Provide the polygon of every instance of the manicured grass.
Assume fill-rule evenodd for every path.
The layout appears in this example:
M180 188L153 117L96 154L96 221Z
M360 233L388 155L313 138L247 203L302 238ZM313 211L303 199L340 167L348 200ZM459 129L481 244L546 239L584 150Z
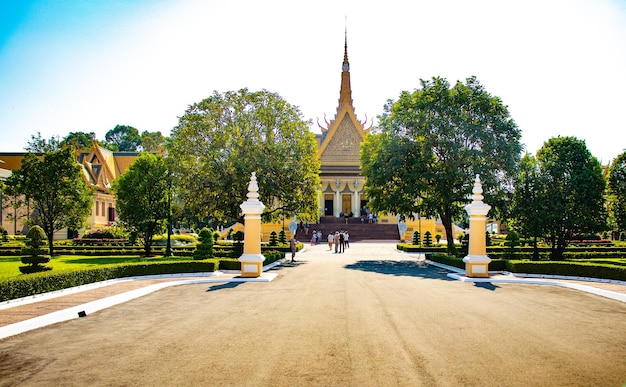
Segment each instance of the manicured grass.
M137 256L102 256L104 257L92 256L63 255L53 257L47 265L54 269L48 273L52 274L103 267L125 264L157 262L168 262L191 261L190 257L165 257L141 258ZM20 256L14 256L6 257L0 257L0 280L16 278L23 275L19 270L19 266L23 266Z

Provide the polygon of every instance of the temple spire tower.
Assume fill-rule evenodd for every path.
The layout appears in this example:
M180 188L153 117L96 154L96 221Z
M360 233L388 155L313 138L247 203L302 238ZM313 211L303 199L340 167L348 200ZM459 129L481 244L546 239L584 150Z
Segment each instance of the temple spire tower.
M320 179L322 183L319 204L321 215L338 217L342 215L350 215L358 217L366 202L363 190L365 178L361 175L360 164L360 146L365 137L364 124L357 119L353 105L347 42L347 28L346 28L344 44L344 52L342 65L340 94L336 113L334 118L331 122L326 121L327 128L320 126L322 133L316 137L319 145L318 155L320 162Z
M344 52L344 57L342 65L342 78L341 82L340 95L337 113L338 114L343 108L347 107L354 111L352 96L351 92L350 75L350 69L348 57L347 34L347 26L345 31Z

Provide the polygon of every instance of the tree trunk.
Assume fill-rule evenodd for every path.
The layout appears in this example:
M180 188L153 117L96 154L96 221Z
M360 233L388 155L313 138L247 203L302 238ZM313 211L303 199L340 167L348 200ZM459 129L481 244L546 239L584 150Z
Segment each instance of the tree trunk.
M48 242L49 254L52 258L54 249L53 244L54 230L54 226L52 225L46 225L45 230Z
M441 211L440 216L446 233L447 243L447 251L449 255L456 255L455 238L452 231L452 218L449 212Z

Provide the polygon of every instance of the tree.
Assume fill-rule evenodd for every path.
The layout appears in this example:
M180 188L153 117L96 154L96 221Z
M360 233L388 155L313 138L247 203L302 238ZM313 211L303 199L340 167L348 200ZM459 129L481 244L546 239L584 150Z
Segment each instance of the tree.
M141 139L138 130L132 126L122 125L116 125L115 127L107 132L105 136L105 146L109 149L115 151L128 151L133 152L138 150L141 144Z
M214 245L213 230L209 228L205 227L200 231L198 238L200 243L197 245L193 255L194 260L201 260L214 257L213 247Z
M22 250L22 256L21 261L28 266L19 266L20 273L27 274L44 271L48 271L52 269L51 267L41 265L50 262L50 255L46 255L46 251L45 246L47 237L43 229L38 226L34 226L27 232L25 246Z
M452 240L452 221L462 217L464 204L468 203L476 173L480 175L486 199L492 206L494 212L502 212L506 198L512 189L512 179L516 172L521 152L520 131L499 98L489 94L474 77L468 78L465 83L457 82L452 89L445 79L436 77L429 81L421 80L421 88L411 92L403 91L397 101L388 101L377 130L367 135L361 149L362 172L368 178L364 187L373 211L407 215L414 213L439 216L450 241ZM448 253L455 253L455 247L453 243L448 243Z
M42 137L40 132L37 132L37 136L31 134L31 139L29 140L27 145L24 149L28 152L35 153L46 153L58 150L61 148L61 143L58 137L53 136L48 139L45 139Z
M86 150L91 149L93 141L97 141L96 137L94 132L85 133L87 132L70 132L67 136L62 139L60 143L61 146L71 146L78 150Z
M149 153L141 153L125 173L118 177L112 184L112 189L117 197L116 207L119 219L132 233L136 233L140 238L143 244L146 258L151 255L151 251L153 236L162 232L165 228L169 211L167 203L169 192L168 181L169 177L166 163L163 157Z
M143 151L148 152L165 152L166 139L161 133L160 131L152 132L145 131L141 133L141 147Z
M318 212L317 189L319 184L317 150L314 134L310 132L298 108L289 104L277 94L266 91L253 92L244 89L221 94L216 92L210 97L190 106L172 132L168 147L169 154L173 160L175 181L178 186L178 193L187 208L199 218L209 217L214 220L223 221L240 218L240 205L246 198L251 172L256 172L258 179L260 199L267 207L263 216L265 220L276 219L284 212L296 212L300 218L315 218Z
M543 190L545 183L540 173L538 161L533 155L526 154L521 160L518 174L514 183L514 190L511 202L510 218L511 226L525 237L533 239L533 259L538 259L538 252L537 245L538 239L544 235L544 225L545 221L544 217L548 214L549 201L545 201L545 193Z
M608 173L608 203L612 219L615 225L615 231L619 233L626 231L626 151L617 157L610 165Z
M40 157L32 153L26 153L19 169L13 171L7 180L7 193L15 197L17 205L25 206L28 201L34 212L34 218L28 221L42 227L48 239L49 254L53 256L53 235L55 231L67 227L73 229L78 229L82 227L93 205L93 191L85 180L80 167L76 161L75 154L71 147L66 147L59 150L45 153Z
M574 137L558 137L549 139L537 153L537 160L539 165L540 187L537 191L534 199L541 202L541 216L543 232L551 244L551 260L561 260L566 247L570 239L578 234L596 233L606 229L606 213L604 196L606 184L602 174L602 167L598 160L592 156L586 146L585 142Z

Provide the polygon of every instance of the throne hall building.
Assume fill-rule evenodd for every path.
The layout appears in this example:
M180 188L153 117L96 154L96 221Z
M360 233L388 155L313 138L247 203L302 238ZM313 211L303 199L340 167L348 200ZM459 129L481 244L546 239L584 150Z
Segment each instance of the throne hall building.
M341 215L351 215L356 218L361 215L361 211L367 203L363 189L365 178L361 175L360 162L360 144L364 140L366 131L364 122L360 122L356 116L352 98L348 57L346 40L344 47L344 55L342 67L340 95L336 114L332 121L326 121L327 127L320 126L322 133L316 137L318 144L318 155L321 166L320 172L321 190L319 206L322 210L322 215L339 217Z

